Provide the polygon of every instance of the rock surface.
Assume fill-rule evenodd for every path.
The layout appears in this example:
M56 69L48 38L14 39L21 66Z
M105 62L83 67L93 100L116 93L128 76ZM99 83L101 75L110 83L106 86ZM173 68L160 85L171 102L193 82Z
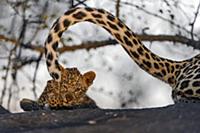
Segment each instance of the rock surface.
M199 113L200 111L200 107L198 103L189 103L191 104L183 103L180 103L166 107L150 109L138 109L116 110L104 110L97 108L83 108L70 110L48 111L41 110L39 111L31 112L15 113L17 114L8 113L0 114L0 133L11 133L15 132L26 133L56 133L95 133L134 133L199 133L200 129L200 117Z

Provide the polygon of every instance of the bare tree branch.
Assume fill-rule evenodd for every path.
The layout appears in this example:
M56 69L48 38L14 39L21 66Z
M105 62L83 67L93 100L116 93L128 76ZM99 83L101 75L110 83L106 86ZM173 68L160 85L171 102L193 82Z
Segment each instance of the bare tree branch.
M32 90L35 98L37 98L36 87L36 81L37 73L41 59L43 54L41 53L37 60L36 61L36 68L35 68L33 80L32 79L33 86Z
M194 40L194 31L193 33L195 23L198 15L199 14L200 4L200 0L196 11L195 14L193 22L189 25L191 25L191 39Z
M120 18L119 17L120 9L120 4L121 0L117 0L116 3L116 7L115 5L116 11L116 17Z
M148 35L144 34L146 35L136 35L143 41L151 41L149 42L158 41L162 42L166 41L178 43L185 44L194 48L195 49L200 49L200 41L198 41L186 38L187 37L176 35ZM117 41L113 39L107 39L109 40L97 41L88 41L81 44L76 44L72 46L69 46L65 45L62 47L58 49L58 52L62 54L63 53L69 51L73 51L82 49L86 49L88 50L97 48L110 45L116 45L117 43ZM43 53L44 51L44 50L43 46L39 46L34 44L25 45L27 44L21 44L22 47L26 49L30 49L37 52ZM10 42L10 43L15 45L16 43L17 42L13 39L8 38L2 35L0 35L0 41L5 41Z
M10 52L8 57L8 61L5 74L4 79L4 83L3 88L1 93L0 104L1 105L2 105L4 97L5 97L6 90L7 88L7 84L8 76L10 68L11 62L11 56L12 56L14 51L16 50L17 46L16 44L15 46Z
M77 7L78 5L82 5L87 6L84 2L88 1L86 0L81 0L83 1L79 0L75 0L79 3L75 4L74 3L73 1L73 6L71 7Z
M170 23L171 24L176 27L183 30L184 31L189 34L192 33L184 27L180 25L169 19L165 18L162 16L151 12L145 9L144 8L132 3L128 2L121 2L122 4L135 7L136 8L139 10L140 10L148 14L156 17ZM196 36L198 35L194 34L192 34Z

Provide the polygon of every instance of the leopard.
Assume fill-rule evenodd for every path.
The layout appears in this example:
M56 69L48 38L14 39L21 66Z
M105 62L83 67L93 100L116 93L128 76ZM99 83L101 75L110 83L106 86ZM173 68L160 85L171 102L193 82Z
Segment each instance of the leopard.
M61 69L62 75L60 83L53 79L48 81L47 80L47 84L44 90L40 96L37 101L35 101L25 98L20 101L20 105L23 110L26 111L38 110L47 109L55 110L69 108L75 106L94 104L94 101L86 95L87 89L88 91L89 86L91 86L96 75L95 72L91 71L85 72L87 73L81 74L80 71L76 68L65 68L65 69L61 67Z
M122 47L134 62L142 69L154 77L168 84L172 89L172 97L175 102L192 100L199 101L200 99L200 54L197 55L191 58L180 61L165 58L158 55L149 50L141 41L135 33L125 24L117 17L116 17L106 10L88 7L78 7L70 9L66 12L56 20L52 26L45 42L45 54L48 71L52 78L58 83L62 82L63 78L62 70L63 68L58 61L58 55L57 53L58 45L62 36L63 32L67 30L71 26L81 22L87 22L92 23L101 27L111 34L113 37Z

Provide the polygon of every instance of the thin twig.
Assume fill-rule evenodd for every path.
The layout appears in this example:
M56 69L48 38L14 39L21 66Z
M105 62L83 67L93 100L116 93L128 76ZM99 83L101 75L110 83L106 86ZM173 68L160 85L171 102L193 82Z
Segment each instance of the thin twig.
M120 13L120 4L121 0L117 0L116 3L116 7L115 5L116 11L116 17L120 18L119 17Z
M32 58L25 58L27 57L19 59L16 61L20 63L17 63L14 67L14 69L20 69L28 64L29 64L29 65L38 61L38 58L30 57ZM40 52L40 54L41 54L41 53Z
M16 50L17 46L16 44L15 46L10 52L8 57L8 61L5 74L4 78L4 82L3 89L1 95L0 101L0 105L2 105L3 101L7 88L7 84L8 76L10 68L11 62L11 58L13 54L14 51Z
M195 23L199 13L200 5L200 0L196 11L195 14L193 22L189 25L191 25L191 39L194 40L194 31L193 33Z
M27 20L27 25L30 24L38 24L36 28L35 27L35 31L30 39L27 44L31 43L35 38L38 34L38 33L41 29L41 25L45 23L42 21L40 20L42 20L42 16L47 12L49 6L47 5L49 5L49 1L46 1L42 9L41 13L39 13L38 17L38 21L35 21L31 20L33 21Z
M12 92L13 82L8 89L8 100L7 104L8 110L10 109L10 105L12 96L14 94Z
M22 13L21 18L22 16L22 22L21 29L18 39L17 38L18 42L17 40L18 45L18 49L16 49L14 60L11 61L13 61L12 66L12 80L16 81L17 73L18 73L18 69L15 69L15 64L17 64L17 62L14 62L17 60L21 58L22 51L22 47L21 44L24 40L25 35L27 27L26 11L26 10L25 6L27 5L24 5L22 9ZM28 4L25 2L24 2L24 4Z
M41 59L43 54L41 53L38 58L36 62L36 67L34 72L33 81L32 79L33 86L32 90L35 98L37 98L36 87L36 81L37 73Z
M87 0L79 1L81 0L76 0L78 3L74 5L73 6L73 7L77 7L77 6L82 4L83 5L87 7L87 6L84 2L88 1Z

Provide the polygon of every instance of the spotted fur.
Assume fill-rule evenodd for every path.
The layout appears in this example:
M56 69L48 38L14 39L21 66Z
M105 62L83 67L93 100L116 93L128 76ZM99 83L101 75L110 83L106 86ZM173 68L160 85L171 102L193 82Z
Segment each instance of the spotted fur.
M90 104L94 104L93 100L89 98L86 94L86 92L92 83L95 78L95 73L91 71L81 74L77 68L69 68L63 69L61 66L61 70L62 76L61 81L59 82L53 79L48 81L46 86L44 90L37 101L35 101L28 99L23 99L20 101L20 105L23 110L27 111L43 109L49 108L52 109L58 109L67 108L72 106L76 106Z
M45 43L46 59L48 70L50 74L55 80L59 82L62 76L61 70L62 66L58 62L58 57L56 53L56 49L57 49L60 38L63 32L68 29L68 27L77 23L87 21L98 25L108 31L122 46L133 60L144 70L155 77L169 84L173 89L173 94L183 97L189 97L200 98L200 78L199 80L200 75L199 73L200 69L199 65L200 61L199 62L200 57L198 56L194 57L194 58L182 61L175 61L168 59L163 58L153 53L143 45L139 38L118 18L114 16L110 13L106 11L101 9L89 8L75 8L68 11L55 22L52 27Z

